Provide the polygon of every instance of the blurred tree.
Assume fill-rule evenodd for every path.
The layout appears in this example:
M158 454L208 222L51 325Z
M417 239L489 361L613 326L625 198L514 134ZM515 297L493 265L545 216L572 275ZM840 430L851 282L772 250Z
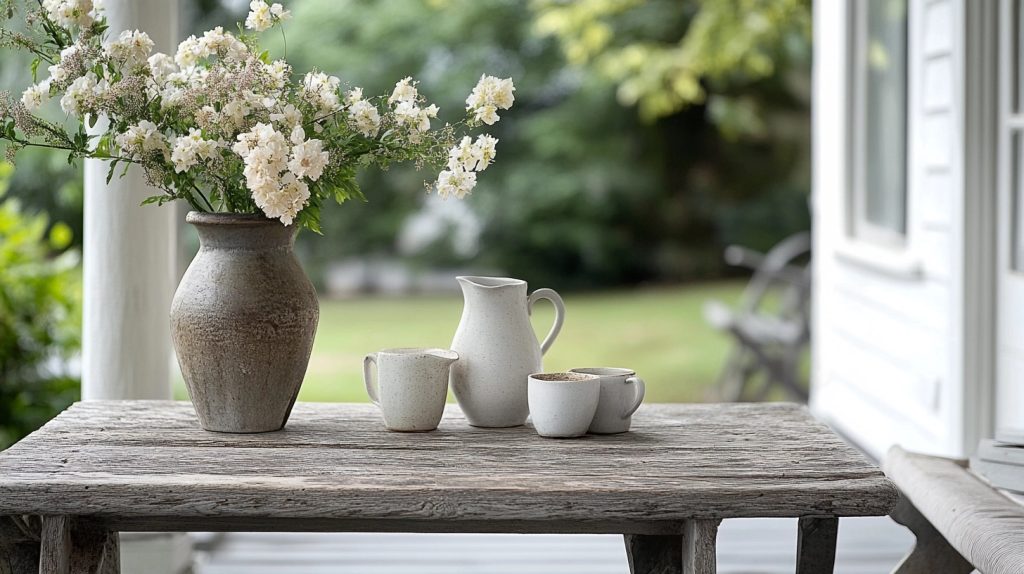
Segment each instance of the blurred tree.
M806 196L809 185L809 60L808 10L807 1L679 0L591 0L527 4L510 0L385 0L369 3L347 0L304 0L291 4L295 18L288 26L287 56L299 74L316 65L371 93L388 92L394 81L409 74L422 81L421 90L441 106L443 119L460 116L465 96L481 72L515 77L517 106L491 130L500 140L497 163L484 175L470 202L484 225L478 254L460 256L447 240L434 241L417 256L427 263L474 264L560 287L584 287L720 275L722 244L736 241L763 248L789 233L807 227ZM326 238L302 237L300 248L321 263L343 255L394 254L400 228L425 199L420 183L435 175L394 168L390 174L370 174L362 181L370 202L333 207L324 214ZM286 44L278 40L272 51L283 56ZM621 107L637 103L640 118Z
M67 249L73 237L70 228L60 223L51 226L45 215L26 216L22 211L19 200L4 196L13 167L7 163L0 163L0 450L42 424L79 397L79 380L68 373L66 363L79 347L80 319L80 286L75 268L78 262L77 251Z
M569 63L590 68L618 83L618 98L625 106L637 105L642 116L651 121L677 112L686 106L705 102L711 93L713 119L728 133L763 133L765 127L754 101L719 93L722 89L776 77L789 81L791 92L806 101L810 91L804 74L786 78L793 62L807 61L811 38L810 0L587 0L533 0L537 32L559 38Z

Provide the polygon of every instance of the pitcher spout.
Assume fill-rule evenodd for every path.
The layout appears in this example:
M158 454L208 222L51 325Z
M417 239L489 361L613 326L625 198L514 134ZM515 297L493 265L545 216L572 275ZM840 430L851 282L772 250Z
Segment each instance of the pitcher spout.
M484 289L497 289L505 287L512 287L525 286L526 282L522 280L513 278L501 277L467 276L457 276L456 278L463 287L472 287Z
M454 351L447 349L430 349L425 351L425 354L437 359L445 365L449 365L455 362L459 359L459 355Z

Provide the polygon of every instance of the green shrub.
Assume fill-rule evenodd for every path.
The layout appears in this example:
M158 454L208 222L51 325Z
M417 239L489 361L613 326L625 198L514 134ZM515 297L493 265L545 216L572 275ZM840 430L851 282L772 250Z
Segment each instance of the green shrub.
M78 269L79 256L76 251L67 249L73 234L66 224L57 223L51 226L45 214L30 215L23 212L19 201L5 196L13 168L9 163L0 163L0 450L43 424L79 396L79 380L68 372L67 363L79 349L81 293Z

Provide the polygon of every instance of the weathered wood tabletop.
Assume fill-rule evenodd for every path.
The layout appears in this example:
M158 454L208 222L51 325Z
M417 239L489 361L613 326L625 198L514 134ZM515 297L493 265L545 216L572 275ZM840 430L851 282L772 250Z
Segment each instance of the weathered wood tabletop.
M217 434L201 430L189 402L99 401L77 404L0 455L0 515L55 517L39 522L44 535L48 525L72 538L75 531L200 530L625 533L634 572L673 572L679 555L693 572L713 571L715 534L719 520L734 517L801 517L800 572L830 571L838 516L886 515L897 501L898 491L875 466L796 404L645 405L634 417L633 430L625 434L557 440L538 437L529 426L506 429L471 428L456 407L450 406L437 432L411 434L387 432L373 405L298 403L284 431L254 435ZM31 530L32 521L20 517L19 531Z

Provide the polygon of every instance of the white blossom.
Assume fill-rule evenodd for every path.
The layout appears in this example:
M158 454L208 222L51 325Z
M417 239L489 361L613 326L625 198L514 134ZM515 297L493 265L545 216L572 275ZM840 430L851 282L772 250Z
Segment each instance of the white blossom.
M466 100L467 111L472 113L475 119L491 126L499 120L497 109L507 110L513 105L515 88L511 78L500 79L496 77L483 75Z
M455 171L459 170L466 171L474 171L482 158L481 150L473 145L471 136L464 136L458 145L451 148L449 152L448 169Z
M437 106L433 104L425 108L418 107L415 103L408 101L401 101L395 107L394 112L396 124L408 126L415 132L427 132L430 128L430 119L435 118L439 110Z
M496 149L497 139L487 134L481 134L477 139L474 145L480 158L476 167L476 171L484 171L494 160L496 156Z
M388 100L388 104L392 104L396 102L415 102L418 96L418 91L411 77L407 77L396 83L394 90Z
M145 153L149 152L166 150L166 141L155 124L147 120L142 120L137 124L129 127L127 131L115 137L115 142L118 147L131 158L138 159Z
M363 91L361 87L355 87L346 92L345 97L345 103L350 106L351 106L363 100Z
M49 97L49 88L50 80L45 80L38 84L31 86L24 91L21 98L21 102L29 112L35 112Z
M64 112L76 116L83 116L89 111L86 106L90 98L95 95L94 90L97 86L98 77L92 72L89 72L84 76L77 78L68 88L60 101L60 106Z
M217 141L204 139L201 130L190 127L188 135L179 137L174 140L171 155L171 159L176 172L186 171L198 163L199 159L210 159L215 156L218 146Z
M448 169L452 171L484 171L493 160L496 154L496 144L498 140L489 135L484 134L478 137L475 143L470 136L464 136L460 142L449 150Z
M291 19L291 12L287 10L279 3L275 3L270 6L270 11L273 16L278 20L283 21Z
M279 90L284 88L291 73L291 66L285 60L279 59L269 64L264 64L264 69L272 80L274 89Z
M151 75L154 81L159 84L163 84L171 74L178 72L178 68L173 58L167 54L161 53L156 53L149 57L147 61Z
M73 26L88 27L94 22L94 16L93 12L94 6L92 0L43 0L42 5L47 14L48 18L52 20L62 27L69 28Z
M245 27L258 32L264 31L273 26L274 18L270 6L263 0L252 0L250 3L250 10L245 21Z
M80 48L78 44L73 44L61 50L58 62L49 66L48 69L51 81L57 84L62 84L72 79L68 70L62 63L73 57L79 52Z
M358 132L367 137L376 137L379 131L381 120L379 113L376 107L369 102L364 100L360 100L352 104L348 112L349 117L352 124Z
M440 173L436 185L438 194L441 198L446 199L451 196L461 199L470 194L473 189L476 185L476 173L471 171L459 170L445 170Z
M198 39L193 35L179 43L175 57L175 61L180 68L185 69L190 68L196 65L202 56L203 50Z
M232 150L243 158L246 187L251 191L254 201L268 217L280 219L285 225L289 225L305 205L309 197L308 186L290 172L281 175L288 165L288 140L270 124L257 123L250 131L238 135ZM297 138L302 135L300 127L291 134ZM313 155L313 145L308 154Z
M322 174L328 162L329 156L328 152L323 150L323 141L316 139L305 139L305 135L301 126L296 126L291 135L293 146L291 152L291 158L288 164L289 171L299 178L305 177L312 181L318 180Z
M236 128L243 126L250 109L249 105L242 99L234 99L225 104L221 111L222 116L225 120L229 120L232 126Z
M122 62L129 68L146 62L154 46L153 42L147 33L136 30L125 30L120 33L117 40L109 44L105 49L107 54L113 59Z
M301 123L303 118L301 112L292 104L287 104L278 111L270 114L269 117L272 122L276 122L289 129L292 129Z
M203 37L196 40L195 45L188 45L198 59L211 57L215 55L234 61L239 61L245 58L249 51L246 45L232 34L224 31L223 27L218 26L203 33Z
M322 72L310 72L305 75L300 92L300 97L314 107L321 113L328 113L336 111L340 108L340 102L338 94L338 89L340 85L340 79L334 76L330 76Z
M50 75L50 80L55 83L59 84L64 82L69 79L69 74L65 68L58 63L48 66L48 71Z
M281 179L280 186L276 190L265 189L258 196L254 193L254 200L269 218L278 218L285 225L291 225L298 214L308 202L310 195L308 185L300 179L287 172Z

